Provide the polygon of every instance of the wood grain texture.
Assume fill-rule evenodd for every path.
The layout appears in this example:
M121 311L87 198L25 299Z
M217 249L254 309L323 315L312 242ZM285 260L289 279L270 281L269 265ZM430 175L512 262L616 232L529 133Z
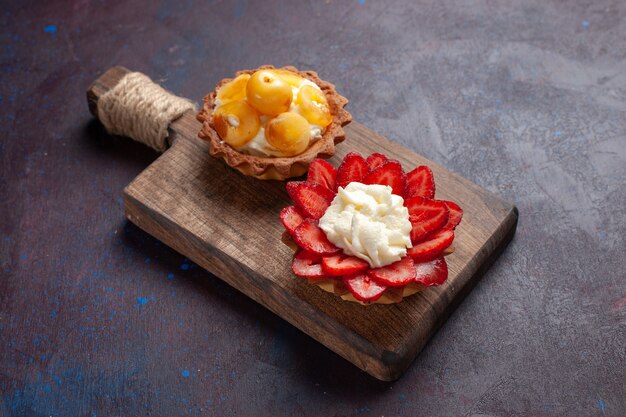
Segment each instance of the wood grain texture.
M433 333L513 236L517 222L517 209L467 180L379 135L356 122L346 127L347 141L330 160L336 167L347 151L358 151L365 155L380 152L399 160L407 171L418 165L427 164L434 171L438 197L458 202L464 208L464 219L456 234L454 254L448 257L449 279L443 286L428 289L397 304L364 306L344 301L294 276L291 270L292 250L282 243L280 238L284 230L279 220L279 211L290 203L283 182L258 180L244 176L208 155L207 144L196 137L200 125L193 112L188 112L170 125L171 148L136 178L124 191L125 214L132 222L285 319L357 366L380 380L395 380L406 369ZM90 108L94 114L98 95L115 84L127 70L116 66L94 82L88 93Z

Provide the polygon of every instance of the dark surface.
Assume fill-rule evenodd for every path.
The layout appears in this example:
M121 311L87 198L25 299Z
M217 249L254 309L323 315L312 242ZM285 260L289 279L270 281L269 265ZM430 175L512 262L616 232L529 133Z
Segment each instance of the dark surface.
M109 416L162 415L451 416L626 415L626 242L626 2L527 2L517 7L501 2L323 1L302 3L258 2L54 2L5 2L1 14L0 118L4 132L0 145L1 160L0 403L1 416ZM314 68L351 100L350 109L356 120L516 203L521 212L516 238L398 382L384 383L375 380L124 220L120 197L123 187L158 155L140 145L106 135L88 113L84 89L104 70L117 64L145 72L179 94L198 101L221 77L264 63Z

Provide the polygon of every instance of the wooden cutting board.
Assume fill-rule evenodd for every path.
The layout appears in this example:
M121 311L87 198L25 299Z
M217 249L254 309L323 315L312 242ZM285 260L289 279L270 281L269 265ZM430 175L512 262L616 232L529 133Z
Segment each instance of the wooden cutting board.
M427 164L434 172L438 198L456 201L464 208L464 219L456 231L455 252L446 258L449 266L449 278L444 285L427 289L397 304L364 306L343 300L293 275L291 268L292 250L280 240L284 230L279 218L280 209L291 204L285 189L285 182L260 180L242 175L222 162L209 156L207 144L196 137L200 127L193 112L188 112L170 125L170 148L124 189L124 206L127 219L258 302L374 377L387 381L397 379L515 234L518 215L515 207L465 179L381 136L355 121L346 127L346 141L337 146L337 154L329 160L336 167L347 152L356 150L364 155L381 152L400 161L407 172L418 165ZM91 112L96 115L98 97L113 87L129 70L117 66L104 73L90 88L87 94Z

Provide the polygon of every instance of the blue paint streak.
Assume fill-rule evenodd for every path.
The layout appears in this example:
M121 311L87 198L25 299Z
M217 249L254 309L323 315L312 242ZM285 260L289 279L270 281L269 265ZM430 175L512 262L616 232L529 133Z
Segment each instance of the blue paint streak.
M585 20L583 20L582 25L584 28L588 28L590 25L589 21Z
M167 276L168 279L172 279L176 276L172 273L169 273Z
M144 305L148 303L148 298L144 297L137 297L137 303L140 305Z
M181 373L182 376L186 378L188 378L190 376L190 372L187 370L183 370Z
M190 268L189 264L185 263L183 263L180 267L181 270L188 270Z
M44 25L43 31L46 33L56 33L57 31L57 26L55 25L46 25L45 27Z
M358 0L359 5L364 5L366 4L366 0Z
M149 258L145 258L144 262L146 263L150 263L151 259L148 257Z
M599 409L604 415L606 407L604 401L602 399L598 399L597 402Z
M560 137L562 133L560 130L556 130L558 131L555 131L554 136L556 137Z

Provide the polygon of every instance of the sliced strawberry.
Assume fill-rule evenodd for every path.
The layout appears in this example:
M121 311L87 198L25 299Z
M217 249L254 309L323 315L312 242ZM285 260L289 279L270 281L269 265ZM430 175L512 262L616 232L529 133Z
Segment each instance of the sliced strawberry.
M405 256L404 258L392 264L382 267L369 270L368 275L380 283L389 286L402 286L407 284L414 280L416 276L415 273L414 262L409 256Z
M289 206L282 209L280 213L280 217L281 221L286 229L290 235L294 235L296 228L304 221L304 217L297 207L293 206Z
M422 165L407 174L407 190L406 197L408 198L416 196L432 199L435 195L435 184L432 171L426 166Z
M320 159L314 159L311 163L308 170L307 182L311 183L318 184L334 192L335 188L336 170L331 164L324 160Z
M419 263L415 265L416 275L415 281L426 286L435 286L443 284L446 280L448 276L448 269L446 261L443 257L441 257L429 262Z
M366 274L358 274L344 278L344 284L357 300L364 302L372 302L380 298L387 288L386 286L380 284Z
M385 163L366 175L362 182L365 184L375 184L388 185L392 187L392 193L401 196L405 195L406 182L407 180L401 165L398 161L390 160Z
M353 256L346 256L342 254L335 255L322 257L322 268L325 274L329 276L339 276L352 275L366 271L369 267L368 262Z
M312 278L323 278L325 276L322 270L321 261L321 255L312 253L299 249L293 257L292 265L292 269L295 274L301 277Z
M388 159L384 154L378 153L372 153L366 160L367 163L370 171L374 170L386 162Z
M448 219L449 211L446 203L442 200L432 200L420 197L413 197L405 200L405 205L408 209L409 213L409 219L413 226L411 233L411 242L416 243L425 239L428 235L436 231L445 225Z
M316 219L321 218L332 201L335 195L334 192L318 184L292 181L287 183L287 191L290 196L297 206L306 217Z
M297 244L306 251L322 255L332 254L340 251L340 247L339 249L328 240L323 230L317 226L316 222L306 218L296 229L293 237Z
M450 212L447 223L444 226L445 229L449 229L454 230L459 223L460 223L463 216L463 211L460 206L455 203L451 201L444 201Z
M413 247L407 251L407 255L411 257L416 263L423 262L427 262L435 259L441 255L444 251L447 248L451 245L454 239L454 232L451 230L445 229L441 229L433 234L426 240L413 245Z
M369 169L367 162L359 153L354 152L350 152L345 157L337 169L336 182L336 187L344 187L351 182L361 182L364 176L368 173Z

